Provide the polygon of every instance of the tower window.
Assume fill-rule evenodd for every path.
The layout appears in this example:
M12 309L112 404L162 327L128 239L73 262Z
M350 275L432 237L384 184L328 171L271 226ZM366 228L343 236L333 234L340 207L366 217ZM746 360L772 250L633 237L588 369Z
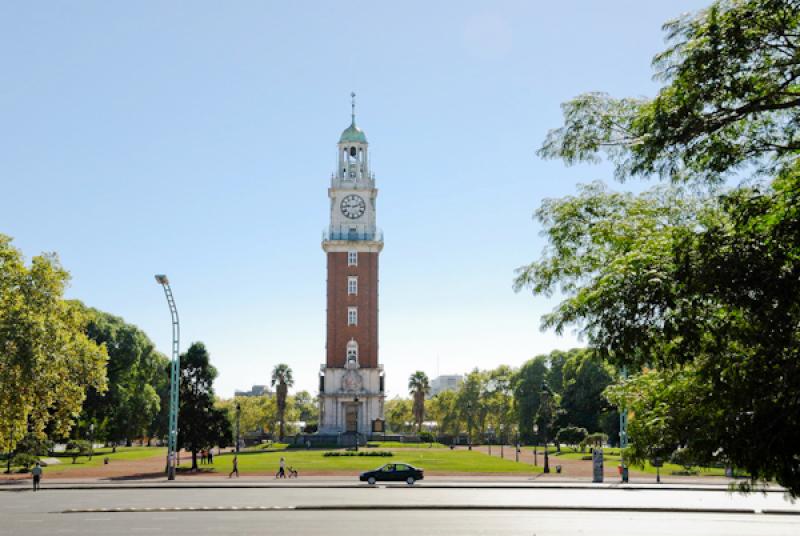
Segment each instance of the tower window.
M348 266L357 266L358 264L358 253L355 251L349 251L348 254Z
M348 326L357 326L358 322L358 312L357 307L348 307Z
M358 295L358 276L348 276L348 295Z

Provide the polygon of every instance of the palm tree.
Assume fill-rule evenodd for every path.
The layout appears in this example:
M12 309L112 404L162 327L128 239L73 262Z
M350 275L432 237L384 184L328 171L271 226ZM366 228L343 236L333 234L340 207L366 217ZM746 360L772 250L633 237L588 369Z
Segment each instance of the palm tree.
M287 365L282 363L275 366L272 372L271 381L271 386L276 387L276 399L279 419L280 423L279 438L283 438L285 431L285 424L284 420L288 390L288 387L293 386L292 369Z
M410 376L408 385L409 391L413 398L413 411L418 433L421 432L422 423L424 419L425 409L425 396L430 390L429 380L426 374L421 371L417 371Z

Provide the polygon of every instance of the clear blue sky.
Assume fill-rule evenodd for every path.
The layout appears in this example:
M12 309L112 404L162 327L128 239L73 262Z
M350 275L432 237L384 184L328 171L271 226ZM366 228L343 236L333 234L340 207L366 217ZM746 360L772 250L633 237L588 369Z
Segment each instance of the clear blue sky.
M220 373L216 391L223 396L267 380L274 364L285 361L294 369L298 387L314 391L325 344L325 258L319 242L328 217L327 184L334 167L339 133L349 124L349 91L358 92L358 123L367 133L379 190L378 220L385 233L380 282L380 358L386 367L389 395L405 393L408 374L420 368L432 376L506 364L517 366L536 354L581 344L573 334L540 333L538 318L556 302L512 292L513 269L538 257L544 244L531 214L544 198L572 194L577 183L611 178L608 166L574 167L539 160L535 154L547 130L560 125L560 103L582 92L599 89L620 96L654 94L650 59L664 47L660 24L684 11L703 7L708 0L505 1L443 2L5 2L0 5L0 227L27 256L55 250L73 277L69 295L141 326L163 352L169 352L169 318L164 298L152 275L163 271L171 277L182 321L184 349L195 339L205 342Z

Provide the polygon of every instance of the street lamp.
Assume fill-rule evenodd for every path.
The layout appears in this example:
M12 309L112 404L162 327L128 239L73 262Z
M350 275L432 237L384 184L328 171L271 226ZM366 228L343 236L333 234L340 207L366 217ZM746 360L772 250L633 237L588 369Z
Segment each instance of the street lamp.
M551 393L550 389L546 382L543 381L541 397L542 399L541 404L544 409L545 407L545 418L543 430L544 454L544 462L543 473L547 474L550 472L548 450L548 436L550 421L552 417L550 414L550 409L549 405Z
M358 422L359 418L359 413L358 409L359 399L357 395L355 395L353 401L356 406L356 424L355 447L355 451L358 452L359 444Z
M500 432L499 439L500 437L500 442L501 452L500 450L501 459L504 459L504 427L502 423L499 427Z
M167 276L159 273L154 279L163 287L170 311L172 324L172 353L170 387L170 397L168 429L167 476L168 480L175 480L178 426L178 412L180 376L179 349L180 329L177 309Z
M8 444L7 461L7 470L4 472L7 474L11 474L11 464L14 454L14 450L12 446L14 442L14 428L12 425L10 435L10 440Z
M240 403L237 402L236 407L236 447L235 445L236 454L238 455L240 448L240 414L241 410Z
M91 460L93 455L94 433L94 423L91 423L89 428L90 434L90 451L89 460Z
M628 419L627 410L624 406L619 409L619 418L620 432L619 432L620 448L621 483L629 483L629 472L625 457L625 450L628 445L628 438L627 429ZM627 374L626 368L623 366L621 373L623 380L626 378Z
M472 450L471 434L472 420L472 403L468 401L467 405L468 435L468 450Z

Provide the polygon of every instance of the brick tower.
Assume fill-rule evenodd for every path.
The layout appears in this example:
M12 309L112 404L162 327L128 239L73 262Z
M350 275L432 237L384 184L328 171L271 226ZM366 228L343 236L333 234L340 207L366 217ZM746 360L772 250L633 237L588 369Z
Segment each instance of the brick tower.
M384 384L383 369L378 360L378 258L383 246L383 236L376 226L376 198L378 192L369 166L368 145L365 134L355 123L355 93L353 97L351 125L343 131L338 144L338 168L332 176L328 195L330 199L330 225L323 235L322 247L327 256L327 328L326 361L320 371L320 434L358 433L369 436L377 419L383 420Z

